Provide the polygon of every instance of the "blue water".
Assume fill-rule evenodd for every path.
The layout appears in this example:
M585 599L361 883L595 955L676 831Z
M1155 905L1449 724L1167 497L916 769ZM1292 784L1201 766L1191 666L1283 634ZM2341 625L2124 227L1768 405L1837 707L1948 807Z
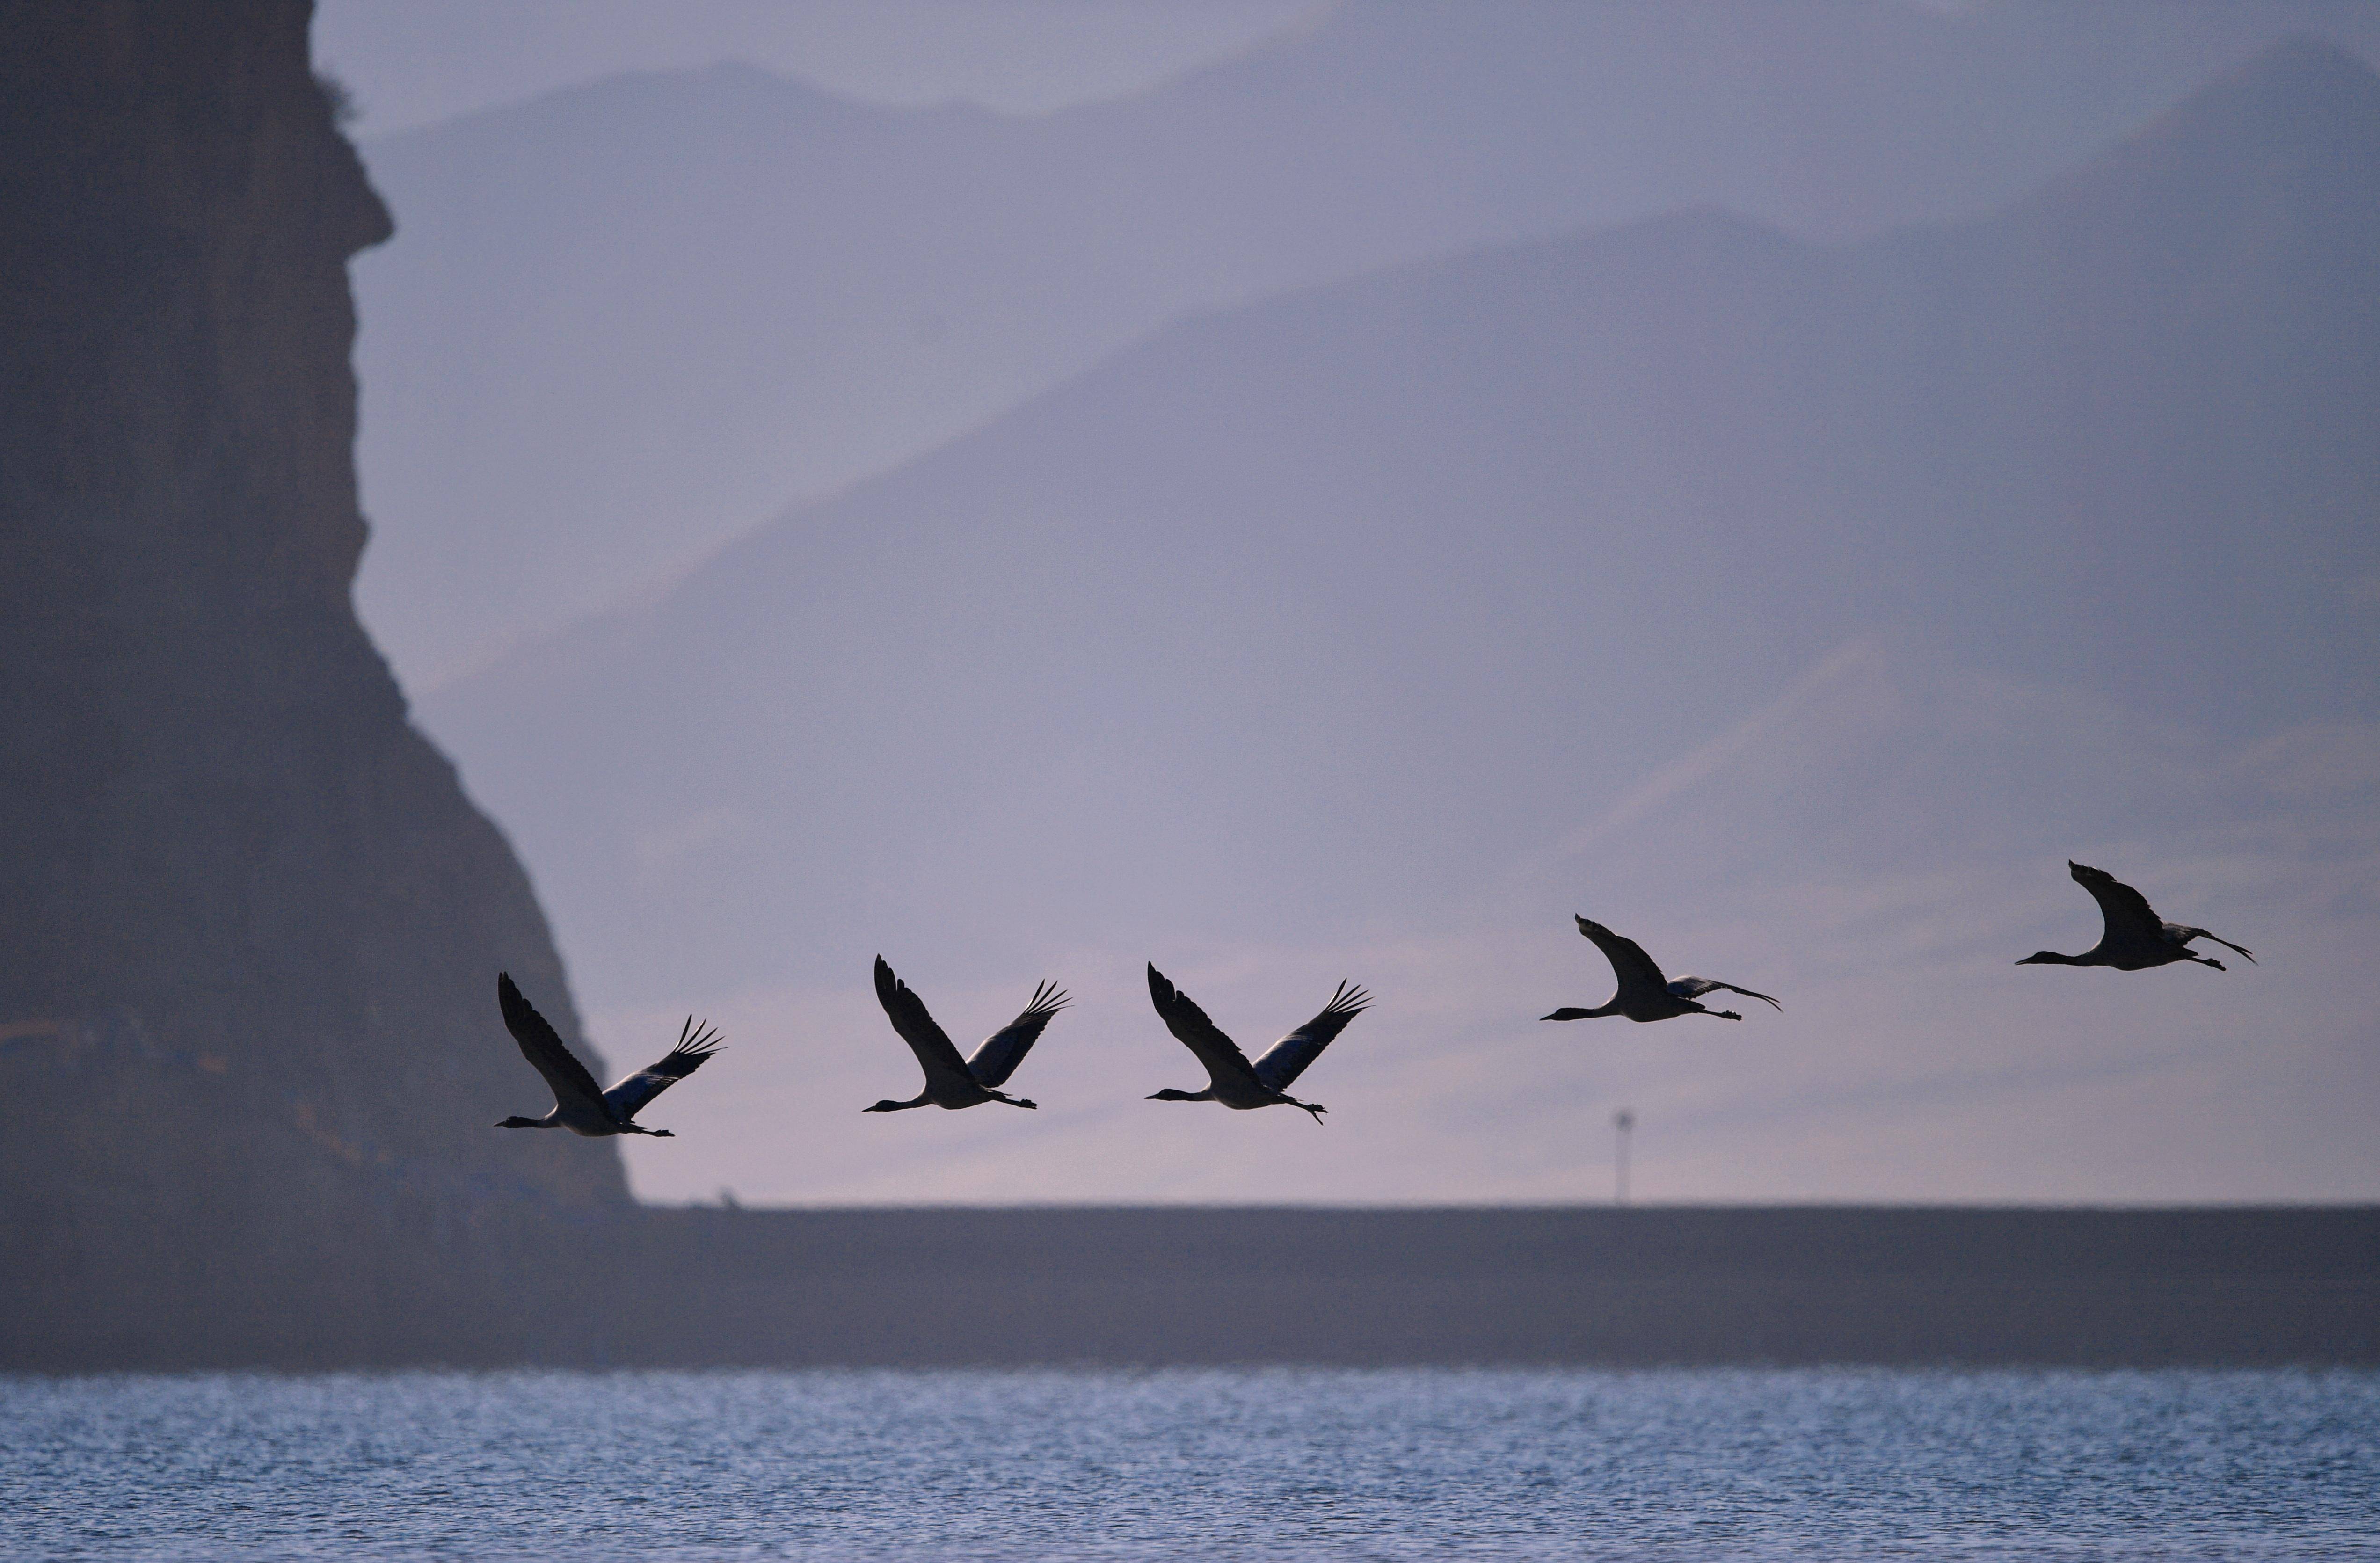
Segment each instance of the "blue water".
M61 1558L456 1557L1354 1558L1462 1557L2380 1558L2380 1374L2346 1372L1280 1371L555 1374L0 1378L0 1556Z

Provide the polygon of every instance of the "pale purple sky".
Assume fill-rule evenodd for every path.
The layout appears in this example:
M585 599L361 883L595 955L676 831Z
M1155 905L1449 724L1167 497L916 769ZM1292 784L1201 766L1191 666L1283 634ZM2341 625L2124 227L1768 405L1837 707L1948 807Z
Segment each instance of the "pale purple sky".
M2372 1197L2380 737L2371 697L2370 366L2373 80L2352 59L2274 43L2310 28L2374 58L2376 12L2289 0L2260 6L1677 6L424 3L326 3L316 54L361 103L358 135L398 234L357 261L367 551L357 600L431 733L524 855L607 1061L641 1063L692 1008L725 1027L731 1050L654 1109L679 1138L627 1147L643 1195L793 1203L1043 1200L1560 1201L1609 1190L1611 1111L1634 1107L1645 1198L2166 1200ZM1379 998L1300 1084L1331 1120L1143 1102L1197 1072L1148 1010L1152 959L1254 1050L1312 1013L1342 976ZM880 951L964 1042L990 1031L1046 976L1076 993L1014 1084L1042 1109L861 1115L917 1081L867 982ZM2012 964L2096 936L2070 854L2259 951L2263 966L2122 975ZM1611 990L1573 911L1641 937L1662 962L1782 995L1739 1023L1538 1022ZM2195 93L2260 58L2265 87ZM2187 102L2184 129L2126 140Z
M347 83L360 110L358 134L380 136L627 71L681 69L730 61L751 64L868 102L904 107L962 100L1013 113L1040 112L1127 93L1306 20L1333 0L1169 0L1163 5L1123 5L1102 0L322 0L314 29L316 60Z

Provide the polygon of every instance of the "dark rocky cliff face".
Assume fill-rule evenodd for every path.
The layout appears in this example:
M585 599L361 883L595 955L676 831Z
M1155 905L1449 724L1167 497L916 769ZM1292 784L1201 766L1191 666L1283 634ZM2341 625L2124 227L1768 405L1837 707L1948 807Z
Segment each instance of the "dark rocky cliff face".
M507 1111L542 1112L547 1099L497 1022L492 977L505 966L575 1039L561 966L522 868L442 756L409 726L400 693L352 613L348 588L365 539L351 461L356 409L346 258L392 231L309 67L307 0L103 0L67 6L0 3L0 1227L6 1227L0 1366L72 1341L126 1361L254 1357L303 1339L336 1357L339 1331L423 1330L505 1290L506 1222L625 1207L624 1173L610 1144L491 1128Z

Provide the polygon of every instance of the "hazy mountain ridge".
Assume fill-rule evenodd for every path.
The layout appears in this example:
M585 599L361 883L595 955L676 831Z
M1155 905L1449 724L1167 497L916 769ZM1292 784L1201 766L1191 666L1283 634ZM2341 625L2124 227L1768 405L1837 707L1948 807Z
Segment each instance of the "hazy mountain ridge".
M375 143L367 152L401 220L397 244L362 260L365 492L380 530L360 592L366 614L417 693L679 567L782 508L893 466L1055 383L1176 315L1435 253L1708 203L1829 237L1985 209L2075 161L2204 77L2288 29L2311 27L2380 52L2380 22L2350 6L1977 6L1951 17L1877 0L1834 6L1345 6L1318 27L1131 99L1024 120L964 109L882 112L737 67L603 84Z
M496 813L517 830L601 1013L642 1021L693 986L730 993L746 1029L785 1037L809 1086L882 1095L874 1018L853 977L880 947L990 1006L1008 973L1062 971L1103 1039L1128 1026L1141 1064L1079 1063L1123 1106L1044 1113L1028 1158L997 1123L942 1130L943 1184L1043 1198L1090 1186L1139 1196L1233 1197L1257 1185L1419 1197L1426 1167L1488 1197L1541 1191L1609 1058L1651 1065L1685 1038L1546 1039L1530 1017L1604 992L1566 927L1585 885L1651 934L1694 935L1680 962L1803 999L1762 1046L1859 1035L1839 1068L1673 1078L1666 1114L1715 1133L1767 1088L1833 1098L1847 1129L1896 1089L1957 1138L1980 1100L2022 1102L2064 1071L2156 1094L2143 1122L2197 1111L2180 1084L2202 1068L2270 1101L2327 1081L2289 1187L2352 1187L2333 1099L2358 1084L2359 999L2292 992L2294 1067L2242 1081L2222 1040L2256 1032L2271 987L2146 988L2180 1041L2059 1063L2063 988L2006 987L2014 957L2089 922L2061 862L2097 850L2159 895L2193 894L2345 962L2351 944L2285 893L2310 873L2346 908L2369 861L2372 624L2350 586L2373 573L2373 307L2380 79L2335 52L2290 45L2225 79L2140 138L1995 218L1825 250L1722 214L1690 214L1380 273L1188 321L936 454L741 542L650 611L601 623L423 704ZM1442 1102L1444 1157L1266 1139L1256 1167L1200 1161L1181 1128L1138 1113L1126 1080L1172 1061L1121 974L1160 951L1234 1002L1296 1019L1307 972L1362 976L1388 997L1340 1097L1414 1140L1413 1101ZM1609 850L1508 878L1791 686L1850 640L1911 679L1744 749L1753 791L1688 792ZM914 1161L863 1178L831 1129L783 1174L798 1197L882 1197L915 1186ZM2308 753L2347 777L2326 847L2272 800ZM2193 1178L2155 1136L2044 1161L2096 1188L2128 1165ZM1677 1169L1694 1192L1741 1187L1743 1164L1706 1146ZM1919 939L1905 999L1864 938ZM1469 1136L1489 1109L1516 1115L1490 1167ZM1838 1168L1862 1193L1894 1187L1866 1147ZM1945 1028L1933 978L1967 984L1967 1018ZM1888 1043L1903 1025L1936 1037L1912 1067ZM1507 1091L1500 1071L1564 1086Z

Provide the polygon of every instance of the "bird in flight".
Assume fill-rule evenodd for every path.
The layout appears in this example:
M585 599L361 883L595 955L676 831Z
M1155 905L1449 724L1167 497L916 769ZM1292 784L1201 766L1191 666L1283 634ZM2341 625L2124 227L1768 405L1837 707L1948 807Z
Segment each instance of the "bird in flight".
M625 1078L607 1090L601 1090L586 1066L570 1052L552 1026L523 996L507 974L499 973L498 994L504 1023L529 1063L542 1075L554 1094L555 1105L543 1119L511 1116L495 1125L501 1128L566 1128L584 1137L632 1134L674 1137L672 1131L648 1129L632 1121L635 1114L672 1084L698 1069L720 1047L719 1035L706 1024L698 1028L690 1014L676 1045L659 1061Z
M1621 1015L1637 1022L1651 1022L1692 1014L1706 1014L1734 1022L1743 1018L1733 1011L1714 1011L1695 1000L1711 992L1723 990L1764 1000L1781 1011L1781 1004L1771 996L1729 984L1689 975L1670 980L1638 944L1584 916L1574 918L1580 932L1602 951L1614 969L1618 986L1613 1000L1594 1009L1561 1008L1541 1018L1550 1022Z
M1167 1087L1145 1099L1171 1101L1217 1101L1238 1111L1283 1103L1307 1110L1318 1124L1325 1108L1287 1096L1287 1088L1370 1001L1365 990L1342 982L1325 1008L1305 1024L1280 1040L1252 1065L1233 1039L1220 1031L1194 1001L1181 992L1151 964L1147 969L1152 1002L1170 1031L1196 1057L1209 1074L1210 1086L1195 1094Z
M2186 961L2227 970L2221 962L2189 951L2191 941L2204 938L2221 944L2254 963L2251 951L2201 928L2163 921L2140 892L2103 870L2070 861L2070 876L2094 897L2102 911L2105 929L2097 945L2077 956L2043 950L2016 963L2107 966L2130 972Z
M921 1095L908 1101L880 1100L863 1111L889 1112L929 1105L956 1110L993 1100L1034 1109L1035 1102L1009 1096L998 1089L1012 1075L1055 1013L1070 1000L1054 984L1040 983L1026 1008L1010 1024L983 1041L971 1058L963 1060L954 1046L915 993L898 978L880 954L874 966L877 994L893 1027L914 1052L926 1078Z

